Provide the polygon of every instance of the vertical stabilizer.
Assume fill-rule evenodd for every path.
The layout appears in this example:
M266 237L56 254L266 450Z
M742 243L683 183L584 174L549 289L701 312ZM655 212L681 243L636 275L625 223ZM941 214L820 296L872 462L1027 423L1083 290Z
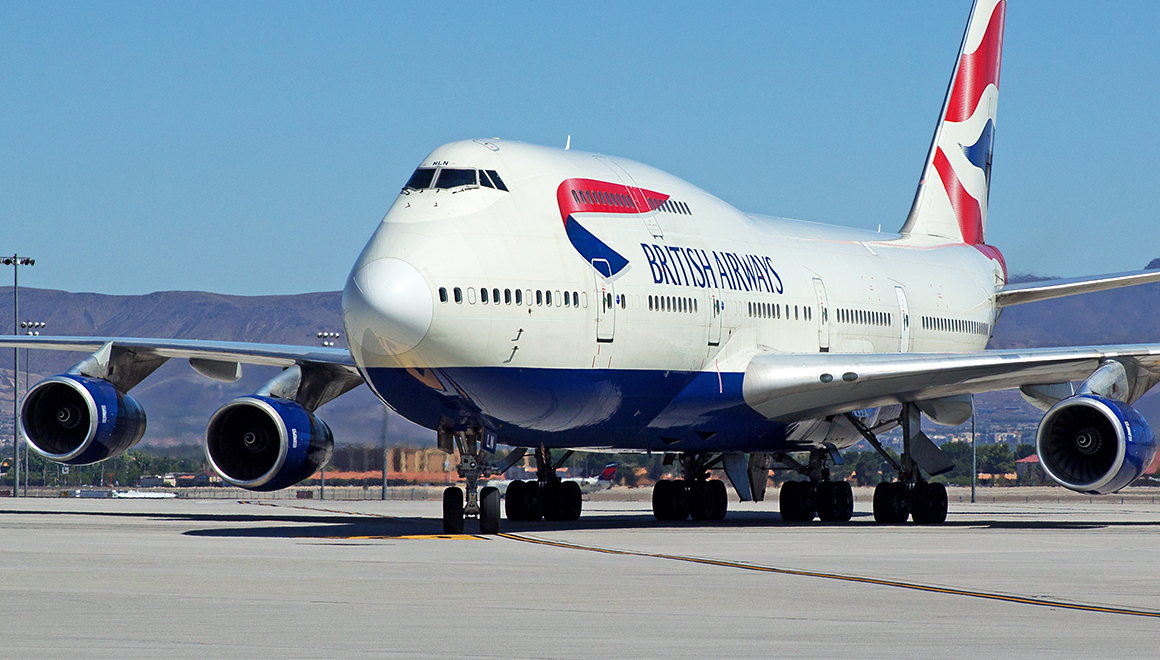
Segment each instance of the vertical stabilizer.
M984 244L1001 59L1006 0L976 0L966 31L910 212L900 232L906 239L917 241L950 241L976 245Z

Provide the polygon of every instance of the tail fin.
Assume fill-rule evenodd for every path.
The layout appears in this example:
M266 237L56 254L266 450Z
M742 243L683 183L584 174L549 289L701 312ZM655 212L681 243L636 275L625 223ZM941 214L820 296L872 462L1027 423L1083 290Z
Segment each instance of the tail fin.
M1006 0L975 0L953 74L910 212L900 234L908 238L946 240L974 245L984 244L1003 37Z
M611 481L614 474L619 465L616 461L612 463L608 463L601 474L599 478L600 481Z

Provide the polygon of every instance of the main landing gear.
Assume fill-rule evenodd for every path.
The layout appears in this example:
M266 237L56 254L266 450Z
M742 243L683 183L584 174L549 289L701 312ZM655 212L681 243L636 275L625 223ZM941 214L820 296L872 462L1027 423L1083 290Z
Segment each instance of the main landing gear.
M896 461L886 452L871 429L866 428L856 416L847 413L847 418L863 436L898 473L898 481L879 483L875 488L873 500L873 514L876 522L890 524L904 523L910 517L916 524L940 524L946 521L948 509L947 491L943 484L929 482L923 479L920 466L933 476L953 469L953 462L920 431L921 415L916 403L903 404L898 422L903 430L903 450L900 461Z
M787 481L780 487L779 504L782 520L789 522L810 522L816 517L824 521L848 521L852 518L854 501L851 484L844 481L832 481L825 461L833 456L828 448L821 448L810 451L809 465L803 465L787 456L780 456L780 461L800 473L808 477L810 481Z
M582 511L582 492L579 484L574 481L562 481L556 473L556 469L573 453L568 451L558 462L553 463L549 449L541 447L536 451L537 471L537 481L513 481L509 483L505 497L505 506L507 519L513 521L534 522L543 519L551 521L575 521L579 519Z
M708 479L708 470L721 458L717 457L710 459L698 454L686 454L680 458L684 479L665 480L657 481L653 489L652 502L654 517L659 521L682 521L688 518L699 521L711 521L722 520L727 513L728 503L727 490L723 481Z

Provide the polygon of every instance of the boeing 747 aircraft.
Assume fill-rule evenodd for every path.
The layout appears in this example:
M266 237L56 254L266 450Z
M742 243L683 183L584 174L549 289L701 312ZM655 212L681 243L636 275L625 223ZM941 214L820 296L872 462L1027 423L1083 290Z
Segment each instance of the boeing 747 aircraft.
M769 467L790 468L809 478L784 485L779 504L785 520L849 520L854 506L850 484L829 478L842 449L865 439L895 467L898 479L877 485L872 508L879 523L943 523L947 514L946 489L929 478L950 469L950 460L921 432L922 417L953 426L971 417L973 393L1015 388L1045 412L1037 432L1037 452L1048 475L1071 490L1101 494L1115 492L1138 479L1157 451L1153 432L1131 405L1160 379L1160 344L986 351L985 345L1004 306L1160 280L1160 270L1033 285L1009 285L1002 252L985 241L1006 1L978 0L971 13L909 215L894 234L750 215L670 174L626 159L495 139L464 140L436 148L416 168L353 266L341 301L349 349L162 339L47 337L2 338L0 345L92 352L69 371L32 387L19 414L25 439L38 454L63 464L104 461L131 448L145 433L145 412L127 393L169 358L185 359L204 376L230 382L240 377L242 363L282 366L284 371L255 393L224 404L208 421L205 437L207 459L228 484L261 491L292 487L328 462L334 441L315 409L364 382L398 414L437 432L441 449L456 455L465 486L446 489L442 521L447 532L463 531L465 516L477 518L483 534L500 528L500 492L478 480L502 473L533 449L539 477L514 489L524 500L507 505L508 519L576 520L582 507L579 484L559 480L555 469L571 450L664 452L679 464L681 479L659 481L652 494L655 518L713 520L727 515L726 483L708 476L722 470L740 501L763 499ZM903 447L899 461L884 452L878 437L901 426Z

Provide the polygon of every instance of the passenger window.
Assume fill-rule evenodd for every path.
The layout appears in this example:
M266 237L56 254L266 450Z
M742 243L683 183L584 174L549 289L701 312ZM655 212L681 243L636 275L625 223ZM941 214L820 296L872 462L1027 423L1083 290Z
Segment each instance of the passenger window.
M497 304L498 304L500 300L500 296L498 288L492 288L492 301Z
M505 304L511 305L512 301L512 295L510 289L504 289L504 298ZM518 290L517 293L518 296Z
M430 187L432 181L436 170L433 168L417 168L405 185L403 190L422 190Z
M488 304L488 289L484 288L481 288L480 293L480 299L482 304Z
M446 287L440 287L438 291L440 303L446 303L448 300L448 295Z
M453 291L454 301L461 304L463 301L462 291L459 287L455 287Z
M654 299L652 295L648 295L648 307L649 311L654 311Z
M569 307L571 303L570 294L571 293L566 291L565 290L563 299L564 305L564 306Z
M799 320L799 309L797 305L795 305L794 310L794 314L795 320Z
M434 184L434 188L439 189L449 189L464 186L478 185L476 177L476 170L472 169L444 168L439 170L439 174Z
M496 170L486 170L487 175L488 175L495 185L496 188L503 191L508 192L508 189L502 180L499 176Z
M556 290L558 291L555 292L556 306L561 306L562 300L561 301L560 291Z
M537 306L542 306L543 302L543 294L542 290L536 290L535 296L536 298L536 302Z
M585 291L582 295L581 301L581 305L583 308L587 308L588 304L587 298L587 294Z
M522 305L522 290L516 289L515 292L515 305Z
M469 304L476 304L476 293L474 288L470 287L467 290L467 296Z
M545 305L550 307L552 304L552 292L549 290L545 292Z

